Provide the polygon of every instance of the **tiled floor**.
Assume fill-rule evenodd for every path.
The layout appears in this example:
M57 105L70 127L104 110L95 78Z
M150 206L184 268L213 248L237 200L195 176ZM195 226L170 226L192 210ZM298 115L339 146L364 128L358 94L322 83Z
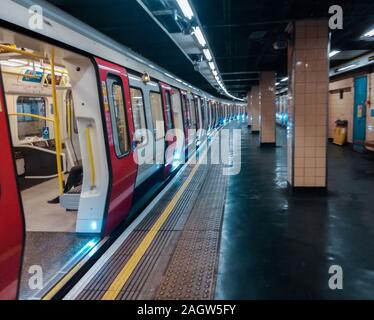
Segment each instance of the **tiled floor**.
M259 148L258 135L252 135L247 127L242 125L242 168L240 174L229 178L222 237L216 299L279 299L283 298L296 299L300 298L317 299L374 298L374 159L354 152L348 147L340 147L329 143L328 149L329 163L328 169L329 183L328 190L290 190L286 183L287 163L285 129L277 128L277 148ZM327 284L330 276L328 272L330 265L340 265L343 269L343 290L331 290Z

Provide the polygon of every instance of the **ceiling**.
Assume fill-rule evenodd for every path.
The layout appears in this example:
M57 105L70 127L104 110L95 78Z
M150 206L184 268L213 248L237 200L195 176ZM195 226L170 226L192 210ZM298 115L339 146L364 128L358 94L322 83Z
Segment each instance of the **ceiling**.
M197 14L228 91L239 96L244 96L252 84L258 83L258 72L262 70L275 70L280 78L286 75L286 49L274 49L275 42L284 40L286 26L291 20L315 17L328 17L328 6L338 4L343 8L344 18L343 30L332 31L332 48L344 51L334 57L331 63L335 65L374 49L374 41L363 41L360 37L363 33L374 27L374 0L351 0L347 1L329 0L203 0L189 0ZM168 33L181 32L183 19L176 19L176 0L144 0L165 27L163 30L136 0L47 0L72 15L172 72L181 78L213 94L218 93L194 67L191 62L191 56L187 57L171 39Z

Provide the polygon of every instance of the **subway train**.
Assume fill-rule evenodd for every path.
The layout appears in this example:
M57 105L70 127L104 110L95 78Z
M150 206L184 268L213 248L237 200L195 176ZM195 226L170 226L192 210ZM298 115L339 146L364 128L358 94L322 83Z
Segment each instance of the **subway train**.
M209 134L228 121L246 116L246 106L232 101L220 99L192 86L130 50L75 19L60 12L56 13L44 8L43 28L29 29L30 9L12 1L3 0L0 15L0 141L1 147L0 194L0 299L15 299L19 292L22 262L32 258L26 257L25 246L36 247L41 245L33 239L43 236L46 259L55 248L46 243L50 240L56 244L56 234L96 235L99 239L112 233L128 217L136 193L143 193L151 189L155 181L167 179L178 166L195 152L201 138L198 133L203 129ZM185 133L184 155L173 154L168 159L167 150L174 140L164 137L173 128ZM134 160L141 156L148 159L140 165ZM142 130L149 133L137 137Z

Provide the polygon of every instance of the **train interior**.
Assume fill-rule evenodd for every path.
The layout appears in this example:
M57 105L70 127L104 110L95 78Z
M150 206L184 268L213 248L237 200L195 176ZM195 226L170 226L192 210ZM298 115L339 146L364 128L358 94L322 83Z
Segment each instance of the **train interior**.
M99 156L105 148L103 136L98 94L94 67L89 59L60 48L53 48L45 43L1 28L0 33L0 60L2 81L9 120L9 124L20 193L23 206L26 238L20 296L24 299L38 298L94 246L99 239L104 211L103 204L107 193L108 183L106 158ZM31 274L30 267L34 265L38 265L42 268L44 288L31 289L28 284ZM55 82L52 78L53 70L55 74Z

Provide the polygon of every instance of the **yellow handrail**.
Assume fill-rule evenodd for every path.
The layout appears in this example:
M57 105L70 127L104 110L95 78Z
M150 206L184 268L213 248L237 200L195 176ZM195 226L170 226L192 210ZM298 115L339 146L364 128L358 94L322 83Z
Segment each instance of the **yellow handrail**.
M95 178L96 180L95 173L95 167L93 154L91 137L90 135L90 131L89 127L86 127L85 130L86 142L88 155L89 159L90 169L90 174L91 190L94 189L95 185Z
M21 113L15 112L17 113L10 113L7 115L12 116L22 116L35 118L47 121L54 123L55 121L54 119L42 116L29 113Z
M71 140L72 135L71 124L71 104L70 100L67 100L67 126L68 136Z
M56 83L55 74L55 49L53 46L51 49L51 54L50 59L42 54L35 53L15 48L8 45L0 44L0 48L2 51L9 52L17 53L21 55L26 56L35 60L49 60L51 68L52 88L53 107L54 119L54 127L56 147L56 157L57 167L58 183L59 193L62 194L64 187L64 173L62 169L61 157L62 151L59 116L57 101Z
M64 185L64 174L62 169L61 158L62 149L60 131L60 127L59 114L57 102L56 82L55 75L55 50L52 46L51 52L51 56L50 60L52 77L52 91L53 107L54 121L55 125L54 127L55 131L56 153L57 169L58 179L59 193L63 195Z
M46 59L46 57L40 54L27 51L22 50L20 49L14 48L10 46L2 44L0 44L0 49L3 49L4 51L17 53L32 58L39 60L40 59Z
M10 72L6 71L2 71L3 74L5 74L17 76L21 77L34 78L39 78L39 76L31 75L24 74L22 73Z

